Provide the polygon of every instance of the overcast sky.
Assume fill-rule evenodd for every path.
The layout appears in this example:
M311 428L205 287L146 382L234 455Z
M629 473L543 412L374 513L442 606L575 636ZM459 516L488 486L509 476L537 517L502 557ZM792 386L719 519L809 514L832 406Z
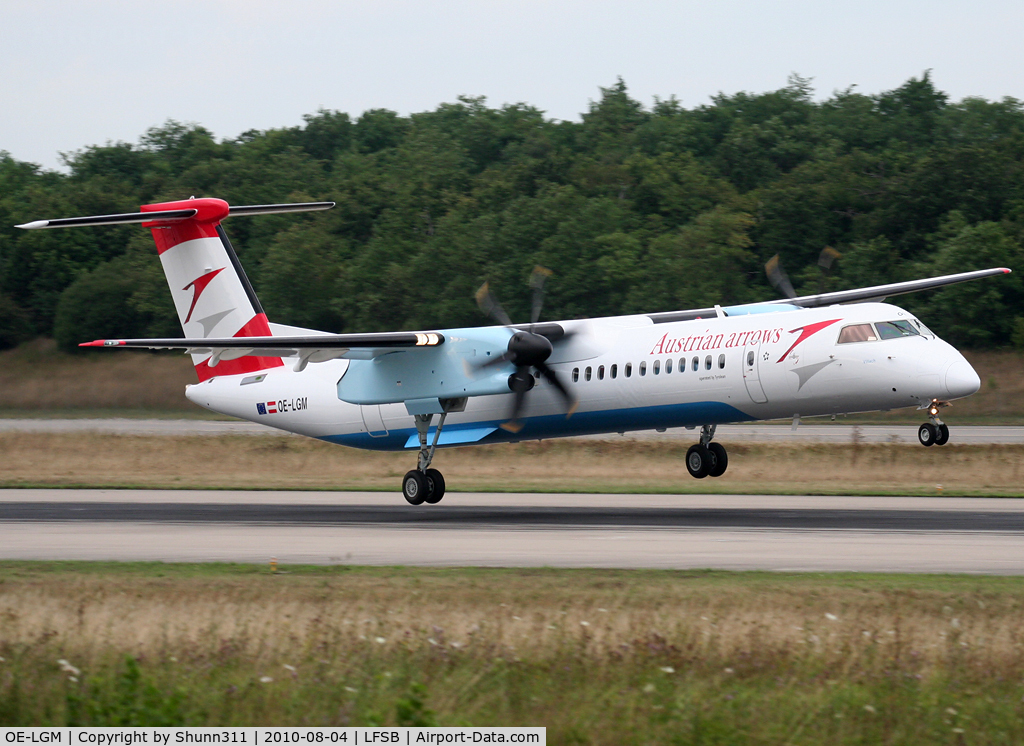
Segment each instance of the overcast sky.
M1024 3L1019 0L898 0L831 3L820 0L674 0L546 0L430 0L300 0L117 1L3 0L0 10L0 148L16 158L56 169L60 152L112 141L136 142L146 129L172 119L203 124L219 138L232 138L246 130L292 126L321 107L357 115L369 108L389 108L404 114L432 109L461 95L484 95L492 106L525 101L557 119L575 119L620 75L634 97L646 104L674 95L688 108L704 103L715 93L780 89L791 72L812 78L818 99L851 85L868 94L890 89L930 68L936 86L957 100L967 96L1024 98Z

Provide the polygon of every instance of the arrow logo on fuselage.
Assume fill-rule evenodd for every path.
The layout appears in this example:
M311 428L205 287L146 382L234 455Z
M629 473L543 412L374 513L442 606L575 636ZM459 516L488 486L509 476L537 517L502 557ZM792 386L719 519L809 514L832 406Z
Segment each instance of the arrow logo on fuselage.
M190 288L194 288L194 293L190 308L184 323L189 323L195 307L201 295L209 284L224 268L220 268L206 273L191 282L182 289L186 291Z
M841 320L842 319L833 319L803 326L789 331L789 333L801 332L800 335L796 340L776 362L781 363L795 347L808 338L819 331Z

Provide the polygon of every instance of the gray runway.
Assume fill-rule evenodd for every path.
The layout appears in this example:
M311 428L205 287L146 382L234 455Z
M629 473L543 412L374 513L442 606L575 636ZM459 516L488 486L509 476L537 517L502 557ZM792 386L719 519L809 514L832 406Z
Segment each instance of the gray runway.
M0 432L74 433L93 432L116 434L157 436L161 435L194 436L244 435L294 437L285 432L256 423L237 421L110 418L104 419L20 419L0 418ZM789 424L767 423L718 426L716 438L722 442L812 442L849 443L855 440L866 443L917 443L917 425L852 425L838 422L825 424L820 420L813 420L816 424L802 424L794 431ZM1005 444L1024 443L1024 426L959 426L954 422L950 425L951 442L970 444ZM664 432L644 431L615 435L585 436L589 439L646 439L665 438L696 439L696 431L673 427Z
M194 491L0 490L0 559L80 559L261 562L310 563L514 566L701 568L822 571L950 572L1024 574L1024 499L729 496L699 495L573 495L450 493L439 506L408 507L396 493Z

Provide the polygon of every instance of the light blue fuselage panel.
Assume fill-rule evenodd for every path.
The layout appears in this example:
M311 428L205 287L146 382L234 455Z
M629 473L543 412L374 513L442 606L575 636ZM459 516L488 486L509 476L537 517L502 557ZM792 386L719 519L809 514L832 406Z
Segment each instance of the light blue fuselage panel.
M666 405L584 412L578 412L569 418L562 414L527 417L523 419L523 430L513 434L499 427L502 420L489 420L448 425L443 429L439 446L454 446L472 443L496 443L623 431L751 421L754 417L728 404L712 401L702 401ZM326 441L363 449L394 451L419 447L415 428L389 428L389 435L382 437L372 437L366 432L321 437ZM429 430L428 443L432 440L435 428Z
M509 393L508 379L515 366L502 365L475 372L475 368L504 354L513 332L501 327L444 330L445 341L441 346L411 348L389 352L371 360L352 360L337 386L338 398L349 403L365 405L393 403L409 400L456 398Z

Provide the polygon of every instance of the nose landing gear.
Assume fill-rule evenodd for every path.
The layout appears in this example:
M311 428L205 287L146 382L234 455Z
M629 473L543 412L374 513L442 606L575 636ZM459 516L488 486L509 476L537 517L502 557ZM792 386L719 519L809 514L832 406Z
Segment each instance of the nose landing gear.
M704 425L701 429L700 442L690 447L686 455L686 467L691 476L700 479L710 476L717 477L725 473L728 465L728 456L725 448L720 443L711 442L717 425Z
M930 421L921 425L918 431L919 442L924 446L929 447L933 445L945 445L949 439L949 430L947 425L941 421L938 415L939 408L945 406L949 406L949 402L940 402L934 399L928 407L929 419Z

